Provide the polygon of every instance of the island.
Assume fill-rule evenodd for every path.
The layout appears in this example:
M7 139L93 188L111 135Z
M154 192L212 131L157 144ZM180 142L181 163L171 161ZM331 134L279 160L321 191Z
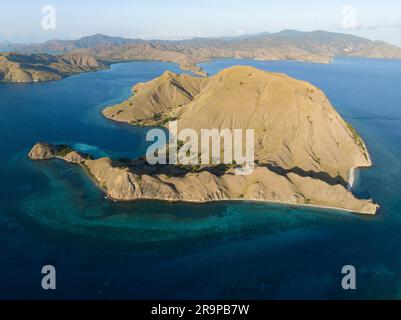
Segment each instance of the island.
M347 34L329 32L320 30L308 32L304 32L292 30L284 30L276 33L263 33L233 37L197 38L176 41L132 39L114 37L98 34L75 40L53 40L37 44L0 44L0 50L5 51L16 51L10 53L0 54L0 81L7 82L25 82L57 80L72 74L102 69L111 63L134 61L160 61L177 63L183 71L188 71L200 77L206 77L207 73L198 64L221 58L250 59L266 61L291 60L305 62L327 64L332 62L334 58L338 56L394 59L401 59L401 48L382 41L374 41L356 36ZM48 54L56 52L60 54Z
M235 175L236 164L183 165L167 164L150 165L145 157L134 159L112 159L108 157L94 159L89 155L80 153L67 146L59 146L46 143L37 143L28 154L33 161L58 158L81 166L110 199L117 201L127 201L145 199L197 202L220 201L257 201L330 208L365 214L375 214L379 206L370 199L358 199L352 193L353 171L357 168L372 166L371 158L364 142L355 129L341 117L321 90L309 83L292 78L284 74L273 73L246 66L235 66L223 70L210 77L199 77L167 71L159 77L145 83L137 83L132 90L133 94L127 100L103 110L103 115L112 120L143 126L165 126L172 121L176 121L179 129L190 128L195 130L219 128L244 129L252 128L254 132L254 171L248 175Z

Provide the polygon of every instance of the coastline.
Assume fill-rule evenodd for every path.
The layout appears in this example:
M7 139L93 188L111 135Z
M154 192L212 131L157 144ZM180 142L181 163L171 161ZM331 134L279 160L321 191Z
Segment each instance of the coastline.
M133 202L145 200L148 201L161 201L171 203L189 203L193 204L197 203L202 204L222 202L251 202L269 204L276 204L288 207L307 207L317 209L324 209L349 213L358 214L366 216L373 216L376 214L371 212L365 211L355 211L348 209L339 207L335 207L319 205L310 204L294 203L282 201L272 200L264 200L248 198L235 198L212 200L180 200L165 198L156 197L156 198L145 197L138 199L128 200L114 199L107 194L101 187L98 183L95 184L105 193L107 199L114 202ZM379 206L376 207L379 208Z
M188 64L187 63L173 60L157 59L129 59L125 60L101 59L105 66L95 70L85 70L68 74L62 74L60 78L42 79L37 79L29 81L12 81L1 79L0 83L13 84L23 84L47 82L60 81L66 78L84 73L102 71L110 69L111 65L115 64L135 62L169 62L177 64L183 72L190 72L192 75L200 77L207 77L208 75L206 71L199 65L206 63L213 62L217 60L232 59L245 60L247 59L255 61L274 62L295 62L309 64L333 64L337 58L341 58L344 56L333 56L327 60L301 59L303 58L297 59L265 59L253 57L248 57L228 56L226 57L216 57L218 58L209 57L203 60ZM401 60L401 58L398 59L394 58L384 58L360 57L346 56L346 58L358 58L384 60Z
M361 141L366 154L368 162L369 162L369 166L355 166L350 169L349 175L348 190L351 191L355 184L356 180L357 173L356 170L373 167L374 164L373 163L372 159L365 142L362 138Z
M290 202L274 200L264 200L253 198L234 198L214 199L192 200L178 200L173 198L163 197L143 197L136 199L131 199L127 200L121 199L115 199L102 187L100 183L97 179L84 164L78 164L84 171L89 179L104 193L106 199L115 202L123 202L127 203L145 200L150 201L161 201L171 203L197 203L202 204L218 202L252 202L270 204L277 204L289 207L293 206L300 207L306 207L318 209L325 209L337 211L350 213L354 213L367 216L374 216L377 212L380 207L377 203L376 205L376 212L364 211L356 211L340 207L329 206L313 204L299 203ZM66 160L58 156L57 158L65 161Z
M70 164L77 165L82 169L86 176L104 195L105 199L114 202L126 203L140 201L161 201L171 203L188 203L195 204L197 203L202 204L218 202L251 202L269 204L276 204L288 207L294 207L309 208L329 210L358 214L366 216L374 216L380 207L378 204L375 204L376 208L375 212L359 210L361 211L348 209L341 207L328 206L315 204L299 203L275 200L271 200L252 198L234 198L212 199L205 199L195 200L189 199L183 200L174 198L162 197L158 196L150 197L143 196L135 199L117 199L112 197L107 190L102 187L101 183L85 164L85 162L80 162L73 158L70 160L64 157L55 155L49 158L37 159L35 160L53 160L51 159L61 160Z
M248 58L232 56L232 57L213 58L209 57L203 60L199 61L195 63L187 63L180 61L161 59L132 59L122 60L102 59L101 57L103 63L105 63L104 67L94 70L84 70L80 72L76 72L68 74L62 74L60 78L41 79L37 79L29 81L12 81L1 79L0 83L20 84L39 83L45 82L60 81L66 78L84 73L101 71L110 69L111 65L116 64L122 63L137 62L167 62L176 63L182 72L190 72L192 75L200 77L206 77L208 76L207 72L198 64L206 63L217 60L224 59L237 59L241 60L248 59L256 61L279 61L288 62L292 61L302 63L325 64L329 64L333 63L335 57L331 57L328 61L297 59L270 59Z

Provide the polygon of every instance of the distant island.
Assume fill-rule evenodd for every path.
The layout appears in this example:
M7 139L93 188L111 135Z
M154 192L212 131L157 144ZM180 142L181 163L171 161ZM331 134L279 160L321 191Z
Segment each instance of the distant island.
M108 157L93 159L91 155L80 153L68 146L60 146L42 142L35 145L28 155L33 160L59 158L71 163L79 164L110 199L121 201L144 199L199 202L235 200L247 200L331 208L366 214L375 214L379 206L370 200L357 199L350 190L354 168L372 166L368 151L362 139L351 125L344 121L332 106L322 91L309 83L295 79L283 74L272 73L246 66L235 66L223 70L211 77L199 77L166 71L163 75L145 83L137 83L132 90L134 95L121 103L107 108L102 112L108 119L144 126L164 126L174 118L180 128L191 128L198 131L202 128L252 128L255 132L255 167L252 174L244 176L234 174L236 164L204 165L150 165L144 158L132 159L112 159Z
M289 60L319 63L330 63L334 57L339 56L396 59L401 59L401 49L395 46L382 41L373 41L352 35L323 31L303 32L291 30L285 30L277 33L264 33L231 37L209 38L198 38L177 41L129 39L98 34L75 40L53 40L40 44L16 44L8 43L0 44L0 50L14 52L0 54L0 81L7 82L24 82L57 80L74 73L99 70L114 62L133 61L144 60L173 62L179 64L182 69L203 77L208 75L196 64L219 58L230 58L264 60L266 61ZM49 54L55 52L59 54Z

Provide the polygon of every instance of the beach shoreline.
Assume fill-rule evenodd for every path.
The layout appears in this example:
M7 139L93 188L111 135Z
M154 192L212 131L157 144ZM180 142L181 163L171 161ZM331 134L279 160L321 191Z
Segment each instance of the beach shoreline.
M155 197L143 197L138 199L124 200L118 199L114 199L106 193L105 193L108 200L115 202L123 202L150 201L159 201L171 203L181 203L200 204L204 204L222 202L243 202L241 203L250 202L255 203L274 204L281 205L287 207L297 207L306 208L323 209L343 212L363 215L366 216L374 216L376 213L365 211L355 211L348 209L339 207L335 207L319 205L310 204L294 203L282 201L270 200L266 200L247 198L233 198L213 200L179 200L167 198ZM104 191L98 183L96 183L100 190ZM379 206L376 207L379 208Z

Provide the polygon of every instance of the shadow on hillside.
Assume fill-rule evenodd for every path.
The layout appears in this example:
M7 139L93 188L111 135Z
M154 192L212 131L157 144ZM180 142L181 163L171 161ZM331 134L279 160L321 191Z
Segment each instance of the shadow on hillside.
M327 172L318 172L310 170L308 171L303 170L302 168L296 167L289 169L285 169L281 167L271 164L263 165L273 172L282 176L286 176L290 173L293 173L302 177L309 177L323 181L330 185L335 185L339 184L346 188L347 188L348 184L344 179L344 178L339 175L335 177L330 176Z

